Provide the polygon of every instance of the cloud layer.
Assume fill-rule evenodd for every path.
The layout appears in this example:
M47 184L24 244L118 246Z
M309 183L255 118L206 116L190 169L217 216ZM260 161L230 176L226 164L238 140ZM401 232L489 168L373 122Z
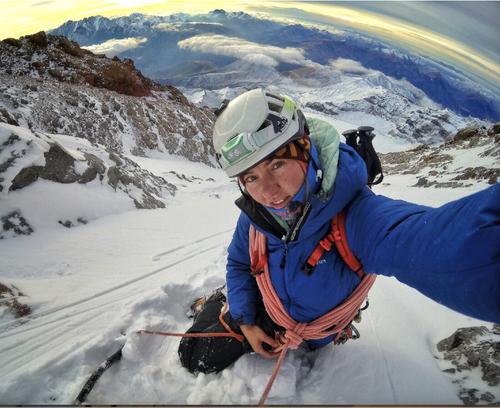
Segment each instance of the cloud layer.
M300 65L310 66L315 64L304 57L304 52L302 49L289 47L283 48L251 42L240 38L223 36L221 35L208 34L195 36L178 42L179 48L189 49L194 51L227 56L254 63L274 67L283 62Z
M361 75L368 74L373 71L366 68L358 62L350 59L338 58L339 59L329 61L330 66L337 71L344 73L356 74Z
M108 57L112 57L117 55L127 50L137 48L141 44L146 42L148 38L140 38L128 37L130 38L118 39L113 39L106 41L102 43L89 46L82 47L96 54L104 54Z

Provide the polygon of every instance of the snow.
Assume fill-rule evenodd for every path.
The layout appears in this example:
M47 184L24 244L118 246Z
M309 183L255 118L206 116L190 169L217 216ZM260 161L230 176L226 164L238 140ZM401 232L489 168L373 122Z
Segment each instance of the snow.
M0 241L0 282L19 287L34 310L32 316L19 320L7 314L0 316L0 376L0 403L5 404L71 404L91 372L107 357L125 343L122 360L109 369L96 384L87 401L93 404L256 404L275 364L254 354L245 355L223 373L193 376L181 367L177 354L179 339L135 334L138 329L184 332L192 324L186 313L193 299L223 284L227 249L239 213L233 202L240 193L220 170L189 162L179 156L164 156L156 159L132 157L142 167L177 184L180 189L167 209L137 210L108 193L89 185L75 185L63 192L56 184L41 180L16 193L16 202L2 201L2 206L16 204L37 229L34 235ZM437 361L435 344L461 327L485 324L480 321L458 314L424 297L414 290L390 278L379 277L370 294L370 305L358 327L362 338L337 347L329 346L311 353L301 348L288 354L268 399L272 404L459 404L456 387ZM409 188L412 176L391 176L390 185L378 186L377 193L435 206L478 190L484 186L459 189L431 189ZM77 213L92 222L70 229L54 225L54 219L75 219Z

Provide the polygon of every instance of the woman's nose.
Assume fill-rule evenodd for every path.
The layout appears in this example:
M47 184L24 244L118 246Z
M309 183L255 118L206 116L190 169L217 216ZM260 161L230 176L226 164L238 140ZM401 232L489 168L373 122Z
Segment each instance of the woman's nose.
M266 177L263 177L261 186L262 190L262 194L267 198L272 198L279 192L280 188L279 179L276 178L271 175L266 175Z

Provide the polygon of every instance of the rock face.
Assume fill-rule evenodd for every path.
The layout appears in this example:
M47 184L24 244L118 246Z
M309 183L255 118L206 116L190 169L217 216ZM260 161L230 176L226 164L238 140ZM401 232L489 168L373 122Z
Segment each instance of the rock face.
M102 146L93 146L88 142L84 143L73 137L35 133L17 126L0 123L0 199L24 190L41 179L61 185L84 184L91 184L93 189L100 189L105 194L111 190L131 200L136 208L143 209L164 208L167 200L174 195L177 189L175 185L143 169L134 161L118 152L106 149ZM20 210L6 208L0 210L0 239L30 234L35 230ZM75 216L74 220L59 220L59 224L69 227L88 223L86 218ZM70 195L71 190L67 190Z
M143 169L133 161L116 152L101 151L101 157L84 150L83 146L77 151L67 148L60 142L48 135L32 134L28 137L24 135L16 135L16 128L10 128L12 133L0 147L0 152L9 158L0 166L0 173L11 174L9 182L9 177L5 177L0 185L1 190L16 191L24 188L35 182L40 178L56 183L69 184L74 183L85 184L97 179L101 183L109 184L115 191L120 190L128 194L133 200L136 208L162 208L166 205L158 198L175 193L176 187L162 178L154 175ZM17 161L22 162L26 156L31 156L28 162L37 163L18 168ZM130 191L132 186L136 189L132 195ZM110 159L105 161L105 155Z
M34 131L62 134L83 138L119 152L145 156L154 151L180 155L194 161L200 161L212 166L214 153L210 138L214 117L210 109L199 108L191 104L179 90L171 86L162 86L143 76L134 66L131 60L110 59L80 48L77 44L59 36L47 35L43 32L32 36L23 37L19 40L9 39L0 42L0 122L29 128Z
M480 127L471 127L460 130L451 140L439 146L420 145L413 149L403 152L398 152L379 155L386 175L397 174L415 174L417 178L414 187L438 187L449 188L469 186L478 182L490 184L495 184L500 176L500 122L488 128ZM457 154L461 156L470 154L470 160L466 160L467 163L476 163L474 167L464 165L454 159Z
M440 358L447 362L451 363L452 367L442 370L454 377L454 382L460 385L459 396L466 405L473 405L479 403L500 404L500 396L498 392L500 383L500 325L495 325L490 329L484 326L459 329L449 337L440 341L437 345L437 349L441 354ZM480 371L481 379L485 385L483 390L479 390L476 384L469 385L470 372L476 370Z

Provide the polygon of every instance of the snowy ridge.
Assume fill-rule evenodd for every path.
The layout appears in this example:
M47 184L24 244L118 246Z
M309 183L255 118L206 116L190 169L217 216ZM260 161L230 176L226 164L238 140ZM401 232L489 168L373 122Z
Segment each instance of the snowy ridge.
M255 77L251 68L246 74L240 73L239 77L255 78L253 84L235 81L235 88L226 87L221 82L217 84L213 82L223 78L218 74L204 75L206 87L181 88L183 93L194 103L216 107L224 99L233 97L247 89L257 86L267 87L277 92L286 94L298 101L307 115L320 115L351 123L357 126L366 125L375 126L379 133L399 144L425 143L441 143L449 139L461 128L473 126L484 126L489 124L476 118L464 118L434 103L419 90L405 81L398 81L377 72L366 76L335 75L331 70L332 76L320 84L312 84L301 78L279 76L276 71L271 75L273 81L259 80L259 76Z
M255 404L272 370L272 363L252 354L246 355L221 373L193 376L181 367L177 355L178 339L136 335L137 330L185 331L191 323L186 313L192 300L221 285L225 277L226 252L238 214L233 202L240 192L220 170L179 159L165 160L137 158L142 168L183 184L167 208L144 212L136 210L101 218L79 228L41 229L32 236L3 241L0 245L1 280L21 288L33 310L31 317L15 319L5 311L0 321L1 401L8 404L70 404L90 373L108 356L125 343L122 359L102 376L87 400L90 404ZM370 305L359 327L361 338L339 347L330 346L308 354L302 349L289 353L267 402L274 404L460 404L458 387L452 383L453 377L441 371L449 367L438 360L437 342L453 333L457 327L485 325L484 323L446 309L393 279L379 277L370 295ZM456 188L433 188L413 187L416 174L386 175L386 184L376 187L377 193L430 205L437 205L484 188L488 181L468 183ZM466 383L467 387L496 393L477 378ZM484 152L492 147L483 145Z

